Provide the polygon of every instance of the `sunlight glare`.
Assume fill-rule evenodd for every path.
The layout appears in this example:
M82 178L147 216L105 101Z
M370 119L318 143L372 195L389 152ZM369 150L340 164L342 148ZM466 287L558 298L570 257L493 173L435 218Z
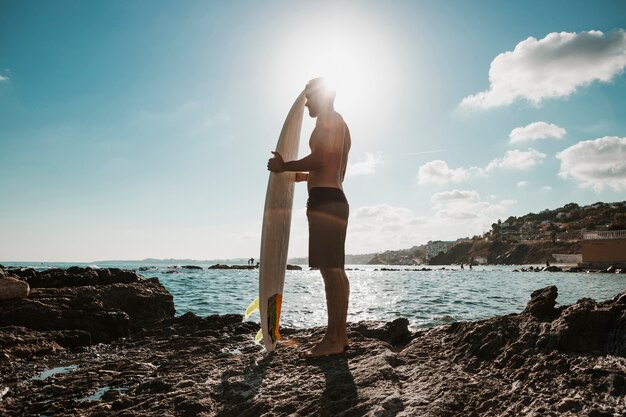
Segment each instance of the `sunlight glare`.
M289 101L285 94L293 95L295 91L300 91L309 80L320 76L325 78L328 85L337 91L336 108L352 124L367 123L369 128L389 122L393 102L398 100L401 79L399 59L394 44L383 30L364 18L353 15L341 16L335 14L331 17L326 15L316 17L311 15L305 26L301 24L287 29L283 32L288 34L277 45L273 59L273 89L277 94L277 100Z

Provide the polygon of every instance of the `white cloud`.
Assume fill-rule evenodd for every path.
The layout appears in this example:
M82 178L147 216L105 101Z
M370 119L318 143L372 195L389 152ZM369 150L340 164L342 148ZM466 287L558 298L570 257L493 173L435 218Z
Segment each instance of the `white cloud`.
M374 154L366 151L365 160L353 164L349 163L346 172L346 176L350 177L362 175L370 175L376 173L376 167L382 163L382 152L379 151Z
M463 190L458 190L454 189L456 190L450 191L438 192L433 195L430 200L434 205L439 205L444 204L449 202L470 201L477 201L481 199L477 191Z
M388 204L377 204L379 205L361 207L354 211L354 219L372 219L374 218L384 222L397 221L411 217L412 214L410 210L405 208L392 206Z
M548 138L554 138L561 139L566 133L565 129L554 124L547 123L542 121L531 123L523 127L518 127L512 130L509 136L510 140L510 143L516 143Z
M4 76L0 75L0 82L4 81L8 81L9 78L6 76Z
M457 237L461 237L460 235L480 234L487 230L494 220L502 216L506 213L508 206L515 203L513 200L502 201L495 204L481 200L480 195L475 191L460 191L459 193L467 198L447 199L441 199L441 196L436 197L438 193L430 199L436 201L433 206L436 210L434 223L436 223L445 231L447 223L453 225L460 231L457 231ZM467 232L462 231L469 228Z
M542 163L546 155L530 147L527 151L515 150L506 151L502 158L497 158L489 162L485 168L475 167L465 168L461 167L453 169L449 168L446 162L442 160L437 160L431 161L419 167L418 176L418 184L425 184L429 183L444 184L450 182L458 182L479 176L485 176L490 172L498 168L509 169L525 170Z
M529 182L524 180L523 181L519 181L517 184L517 187L520 188L524 188L528 186L529 184Z
M552 187L550 186L543 186L539 189L543 192L547 192L552 191Z
M561 160L559 176L565 179L572 179L578 182L582 188L591 188L598 192L609 187L617 191L626 190L626 137L614 137L605 137L593 140L582 141L556 154L556 158Z
M517 204L518 201L514 199L504 199L506 200L501 200L499 204L505 206L512 206L516 204Z
M470 171L466 169L462 168L453 169L449 168L446 162L442 160L433 160L419 167L418 180L419 184L433 183L437 183L441 184L449 182L458 182L470 178Z
M465 107L486 108L509 105L518 99L524 99L536 105L540 104L544 99L568 96L581 86L587 85L595 81L609 82L626 67L626 32L620 29L606 35L600 31L592 31L576 33L554 32L539 40L532 36L517 44L514 50L499 54L491 63L489 73L490 86L488 90L464 98L460 104Z
M528 151L512 150L506 151L504 157L495 159L490 162L485 169L488 172L496 168L514 169L525 170L542 163L545 156L547 155L532 148L529 148Z

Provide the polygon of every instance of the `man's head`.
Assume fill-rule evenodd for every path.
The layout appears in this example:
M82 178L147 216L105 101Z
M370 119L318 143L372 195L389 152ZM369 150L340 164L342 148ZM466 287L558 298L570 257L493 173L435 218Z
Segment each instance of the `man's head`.
M329 88L329 87L323 78L316 78L309 81L306 86L305 93L307 101L305 105L309 110L310 117L316 117L322 113L324 113L333 110L335 95L335 91Z

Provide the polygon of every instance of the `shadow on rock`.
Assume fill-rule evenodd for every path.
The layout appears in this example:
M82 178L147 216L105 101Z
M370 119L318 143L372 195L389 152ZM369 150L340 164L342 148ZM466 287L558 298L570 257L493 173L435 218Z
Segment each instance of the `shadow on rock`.
M358 391L354 379L350 370L346 354L342 354L335 356L311 360L312 364L320 368L324 375L325 379L325 388L322 394L320 407L321 415L326 416L333 416L341 414L346 415L350 415L349 410L358 404Z

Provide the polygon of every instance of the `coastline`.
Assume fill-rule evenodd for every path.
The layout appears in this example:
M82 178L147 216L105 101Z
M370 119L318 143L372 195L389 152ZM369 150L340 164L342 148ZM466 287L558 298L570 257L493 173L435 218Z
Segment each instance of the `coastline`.
M341 356L309 360L299 359L298 352L321 336L324 328L281 329L284 343L274 354L267 355L251 341L259 326L253 322L243 322L240 315L198 317L191 313L174 318L172 298L156 279L146 279L130 271L106 269L97 272L76 268L56 271L53 280L39 275L32 277L31 295L23 300L3 301L0 317L0 397L0 413L8 415L202 415L206 416L273 415L431 415L436 416L523 415L580 415L597 416L620 415L626 411L623 398L626 393L626 291L602 303L585 298L573 305L554 308L558 292L555 286L534 292L524 312L470 322L455 322L412 332L403 317L390 322L365 321L348 324L352 347ZM36 306L46 320L23 323ZM89 313L90 320L68 320ZM115 333L121 324L127 323L127 331Z

